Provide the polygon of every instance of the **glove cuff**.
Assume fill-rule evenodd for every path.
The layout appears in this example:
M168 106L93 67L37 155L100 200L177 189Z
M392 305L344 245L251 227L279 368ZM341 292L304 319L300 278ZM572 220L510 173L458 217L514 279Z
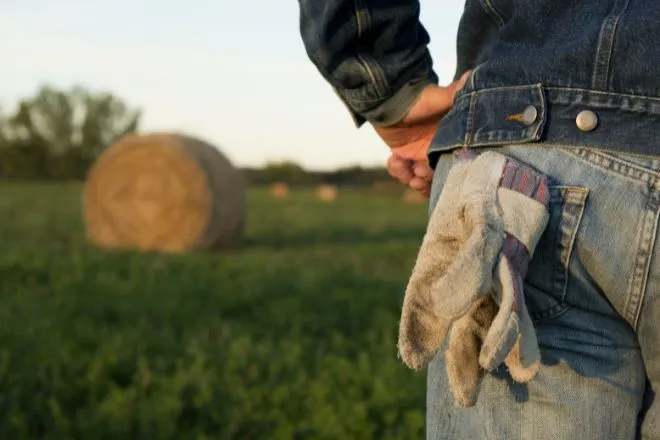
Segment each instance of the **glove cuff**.
M506 256L513 267L524 280L528 266L537 244L546 227L549 217L549 205L550 199L549 180L547 176L511 158L507 158L499 184L497 196L505 229L507 234L502 247L502 253Z

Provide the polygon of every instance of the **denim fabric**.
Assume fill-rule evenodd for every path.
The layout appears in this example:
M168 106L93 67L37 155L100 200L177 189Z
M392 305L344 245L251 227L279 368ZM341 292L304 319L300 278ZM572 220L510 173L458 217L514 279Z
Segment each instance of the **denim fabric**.
M660 154L660 82L660 4L656 0L466 0L456 39L456 79L467 70L474 69L471 80L457 99L456 105L440 126L434 145L437 152L463 146L481 146L540 142L606 149L631 153ZM301 34L308 56L345 103L358 126L368 121L376 125L386 125L397 121L404 115L425 86L437 81L428 49L429 33L419 21L419 0L299 0ZM586 132L579 129L575 121L582 110L592 110L598 119L595 129ZM514 118L530 106L536 109L538 117L529 121ZM433 6L443 9L442 1Z
M457 60L456 79L467 70L474 71L440 126L428 152L429 162L435 169L431 206L435 205L451 162L451 151L460 148L495 148L554 177L550 223L534 254L525 283L526 304L535 323L543 364L538 376L528 385L513 384L504 369L485 377L477 406L466 411L455 406L448 388L442 353L433 361L428 371L427 439L545 440L660 439L660 407L653 390L660 390L660 286L657 231L660 208L660 28L660 3L656 0L466 0L456 40ZM438 80L427 48L429 34L419 21L418 0L299 0L301 33L309 57L344 102L358 126L366 122L383 126L400 120L425 86Z
M534 322L542 354L542 365L537 377L527 385L513 383L505 368L485 376L476 407L463 409L456 406L449 391L442 352L429 364L427 387L427 440L545 440L660 439L660 406L651 389L660 390L660 334L657 323L660 319L660 262L657 257L660 246L657 230L660 213L660 157L649 158L576 147L560 147L538 144L500 146L497 151L521 161L552 177L549 224L535 251L524 286L525 301ZM452 153L438 155L431 197L431 208L435 205L452 162Z
M402 118L423 88L429 84L438 82L427 45L431 39L419 20L419 0L298 0L300 13L300 31L305 48L310 59L346 105L357 126L361 126L367 120L375 125L388 125Z
M541 142L545 145L567 145L646 155L660 154L660 99L575 88L549 87L541 84L485 89L479 89L477 85L482 74L481 69L476 69L468 80L467 84L457 95L455 105L441 123L429 151L429 162L434 166L436 153L462 147L475 147L530 144ZM582 111L591 111L597 118L597 126L591 131L581 130L576 120ZM533 107L536 116L533 121L525 121L519 116L529 107Z

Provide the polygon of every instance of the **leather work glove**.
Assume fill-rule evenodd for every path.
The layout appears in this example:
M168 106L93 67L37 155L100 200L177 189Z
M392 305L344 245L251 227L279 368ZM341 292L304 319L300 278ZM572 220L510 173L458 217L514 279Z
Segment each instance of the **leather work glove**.
M513 379L518 382L527 382L533 378L540 368L540 354L533 324L524 300L523 284L531 258L548 221L550 196L548 177L515 160L506 159L498 191L498 202L505 227L506 237L502 245L495 271L494 298L500 308L483 342L479 362L482 368L491 371L496 368L504 361Z
M515 381L527 381L533 378L540 366L540 355L534 329L524 303L522 281L535 247L547 224L549 195L548 179L526 165L495 152L487 152L480 155L466 149L457 155L457 161L450 171L438 202L432 213L404 298L399 336L399 352L405 363L413 369L421 368L436 355L451 328L445 359L451 390L460 406L474 406L483 370L492 370L504 362Z
M443 190L432 213L405 293L400 324L398 345L400 357L411 369L421 369L433 358L442 345L453 322L468 313L478 299L490 293L492 284L492 266L499 253L499 246L488 246L486 222L476 223L473 219L482 219L486 214L482 200L470 200L463 197L464 185L471 170L472 159L468 157L458 157L448 174ZM504 238L503 224L492 232ZM494 188L485 194L494 193ZM492 205L496 202L493 196Z

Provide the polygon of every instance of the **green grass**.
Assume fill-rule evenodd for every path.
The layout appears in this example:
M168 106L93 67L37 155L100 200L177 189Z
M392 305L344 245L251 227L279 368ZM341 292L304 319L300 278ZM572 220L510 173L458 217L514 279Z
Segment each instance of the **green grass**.
M423 437L425 374L410 372L396 357L396 340L403 293L426 222L426 205L407 205L399 200L344 193L336 203L323 204L304 192L284 201L272 200L261 190L252 190L245 244L239 249L221 254L164 255L101 251L86 243L80 209L80 185L0 183L0 439L274 439L414 439Z

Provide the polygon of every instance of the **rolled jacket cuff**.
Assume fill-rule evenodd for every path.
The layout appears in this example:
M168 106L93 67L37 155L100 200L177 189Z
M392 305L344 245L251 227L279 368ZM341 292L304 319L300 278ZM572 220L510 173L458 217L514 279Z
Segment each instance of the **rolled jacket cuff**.
M360 112L355 111L354 106L342 96L339 92L335 90L342 100L347 108L355 124L358 128L368 122L375 126L379 127L392 125L402 120L418 99L422 91L430 84L438 84L438 76L433 72L429 77L420 78L407 82L390 97L384 100L379 104L368 110Z

